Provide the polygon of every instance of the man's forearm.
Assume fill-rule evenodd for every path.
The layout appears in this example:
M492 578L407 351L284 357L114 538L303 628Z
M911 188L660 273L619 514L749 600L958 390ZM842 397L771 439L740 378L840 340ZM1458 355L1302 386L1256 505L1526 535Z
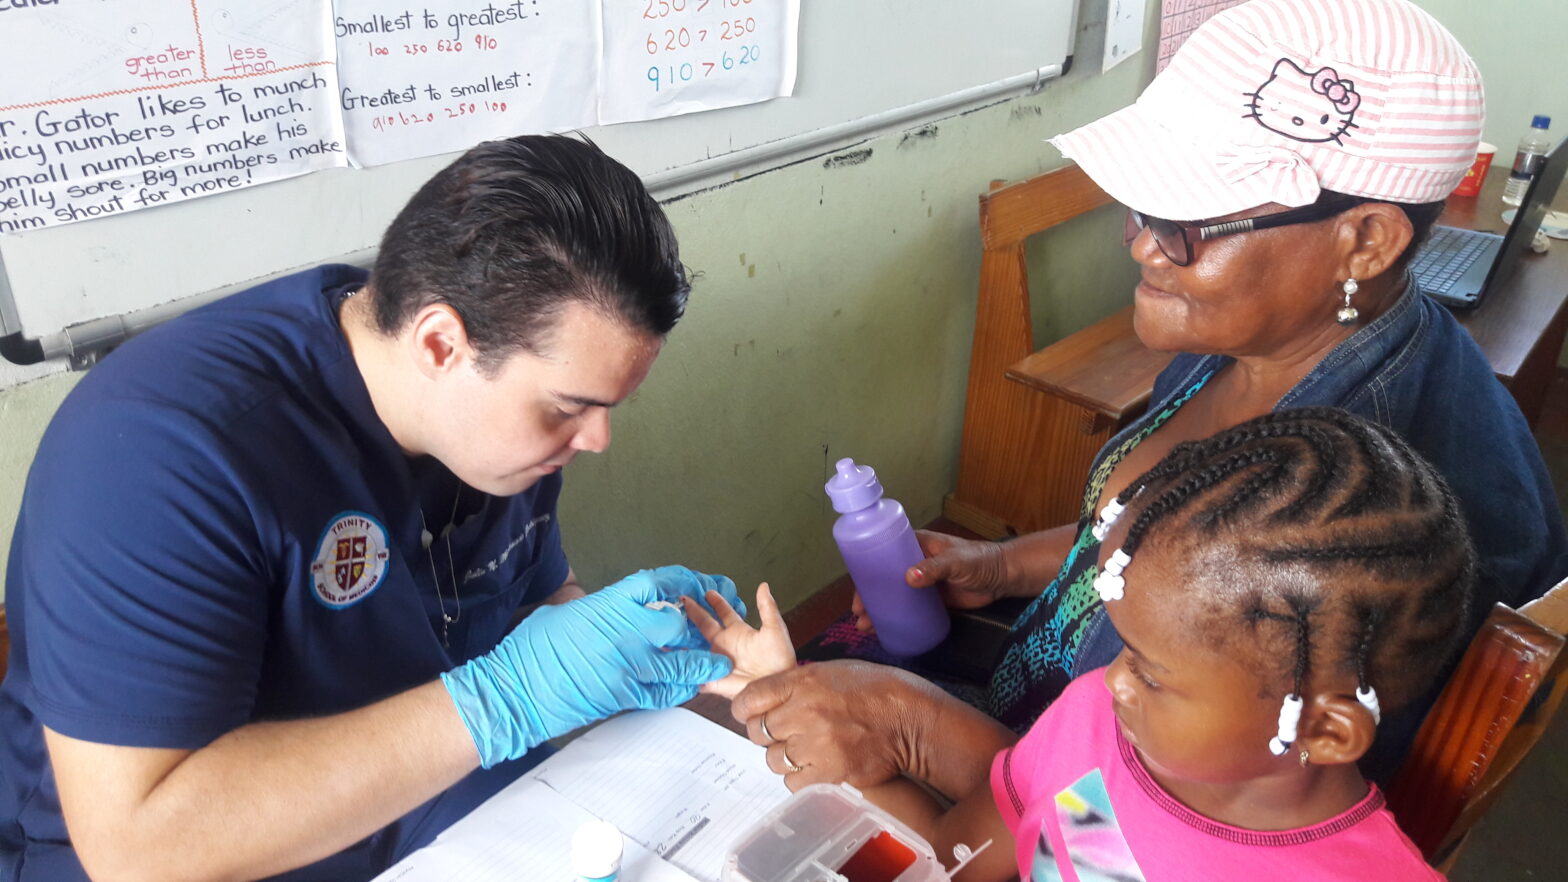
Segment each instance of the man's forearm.
M444 686L437 681L352 712L317 719L247 725L185 755L160 776L143 760L170 752L90 744L47 732L66 817L79 856L93 878L133 880L218 880L262 878L303 866L341 851L450 787L479 764L476 749Z

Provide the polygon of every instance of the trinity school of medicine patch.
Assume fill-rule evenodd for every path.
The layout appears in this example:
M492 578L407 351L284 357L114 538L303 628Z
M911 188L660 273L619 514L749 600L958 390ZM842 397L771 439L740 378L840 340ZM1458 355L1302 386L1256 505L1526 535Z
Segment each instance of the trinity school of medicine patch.
M360 512L348 511L335 516L322 535L311 566L311 577L315 594L319 601L332 608L342 608L352 605L372 593L383 582L389 559L388 538L386 528L373 517Z

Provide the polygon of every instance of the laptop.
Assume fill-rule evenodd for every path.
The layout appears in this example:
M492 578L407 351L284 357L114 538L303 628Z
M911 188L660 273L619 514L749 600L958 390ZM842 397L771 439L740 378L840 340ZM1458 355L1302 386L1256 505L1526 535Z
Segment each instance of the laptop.
M1516 267L1521 256L1526 253L1568 169L1568 138L1564 138L1548 156L1545 163L1532 182L1506 234L1502 235L1439 225L1433 227L1431 234L1411 262L1410 271L1426 293L1450 308L1467 309L1475 307L1486 292L1502 284Z

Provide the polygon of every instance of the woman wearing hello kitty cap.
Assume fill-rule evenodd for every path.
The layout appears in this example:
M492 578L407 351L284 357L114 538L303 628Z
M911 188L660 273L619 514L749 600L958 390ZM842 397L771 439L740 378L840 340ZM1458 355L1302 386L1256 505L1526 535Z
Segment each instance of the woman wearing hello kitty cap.
M1277 409L1317 405L1340 407L1390 427L1436 465L1459 498L1478 552L1480 577L1466 634L1497 600L1517 607L1568 574L1568 549L1558 505L1527 423L1467 332L1411 282L1405 266L1474 158L1485 112L1481 76L1465 51L1439 23L1407 0L1253 0L1221 13L1199 28L1134 104L1051 141L1128 210L1127 243L1143 274L1135 296L1135 328L1146 346L1179 354L1157 381L1148 413L1106 444L1090 471L1078 522L997 545L923 532L926 559L909 571L910 584L937 587L952 607L977 607L1004 596L1036 597L1014 626L990 680L989 711L1015 733L1029 726L1077 674L1110 662L1122 645L1094 588L1102 538L1118 507L1113 494L1185 441L1200 439ZM757 681L736 699L737 718L765 720L773 737L789 739L789 756L809 772L795 783L842 779L863 784L893 773L965 764L954 741L974 743L977 758L1010 737L972 709L903 671L859 662L827 662ZM1385 781L1402 757L1435 692L1385 721L1364 768ZM909 754L910 726L933 720L966 733L943 743L941 763Z

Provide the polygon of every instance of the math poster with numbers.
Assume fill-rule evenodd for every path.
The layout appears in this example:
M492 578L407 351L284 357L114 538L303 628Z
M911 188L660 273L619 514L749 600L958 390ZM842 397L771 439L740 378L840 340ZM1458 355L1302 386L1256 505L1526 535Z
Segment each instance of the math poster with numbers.
M792 94L796 77L799 0L603 0L604 61L601 75L599 113L600 121L607 124L663 117L758 102Z
M38 0L9 4L0 20L9 76L0 79L0 234L20 232L180 201L346 164L329 3L325 0L139 0L133 3L90 0Z
M583 127L596 123L595 92L599 47L599 4L590 0L425 0L410 4L386 0L336 0L335 29L344 88L342 106L353 163L366 166L460 150L489 139Z

